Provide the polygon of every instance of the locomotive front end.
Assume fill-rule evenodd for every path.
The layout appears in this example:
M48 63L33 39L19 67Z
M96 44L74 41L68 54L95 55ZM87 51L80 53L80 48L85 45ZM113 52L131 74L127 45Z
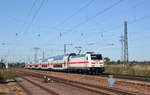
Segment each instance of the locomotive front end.
M95 73L100 73L104 72L104 62L101 54L90 54L89 63L90 63L89 67L90 65L90 71L91 71Z

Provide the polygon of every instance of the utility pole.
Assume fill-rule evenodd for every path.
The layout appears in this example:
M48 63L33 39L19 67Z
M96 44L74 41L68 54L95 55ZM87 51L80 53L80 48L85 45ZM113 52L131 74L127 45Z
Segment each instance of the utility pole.
M127 63L128 63L128 39L127 26L127 21L125 21L124 24L124 62Z
M30 56L29 55L27 63L28 62L30 62L31 58L30 60Z
M64 55L65 55L67 50L66 47L68 45L74 45L72 44L64 44Z
M66 53L66 44L64 44L64 56Z
M123 52L124 48L124 40L123 36L120 36L120 40L119 40L121 43L121 54L120 59L123 63L124 59L123 57L124 55L124 50Z
M38 50L41 48L36 47L32 48L35 50L34 59L34 60L38 60L37 59Z
M45 58L45 54L43 49L43 60Z

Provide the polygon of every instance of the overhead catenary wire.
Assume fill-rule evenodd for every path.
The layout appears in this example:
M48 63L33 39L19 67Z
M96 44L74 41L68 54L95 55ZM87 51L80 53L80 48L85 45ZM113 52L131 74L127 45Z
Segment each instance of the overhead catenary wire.
M116 2L111 5L103 10L96 13L95 15L88 18L82 22L73 27L73 28L67 30L69 30L70 31L68 32L73 31L73 29L74 28L76 28L84 24L85 24L96 17L102 14L111 9L119 4L125 0L120 0ZM82 7L76 12L67 18L62 22L58 24L55 28L58 27L66 22L66 21L74 16L83 9L89 6L93 1L94 0L92 0L84 6ZM69 31L65 31L66 32L59 32L61 33L58 33L62 35L60 36L61 38L63 34L67 32Z
M31 15L32 11L34 8L38 0L34 0L29 12L28 12L26 17L23 19L26 19ZM24 21L26 23L23 23L22 27L23 27L28 24L28 23ZM16 34L19 34L19 32L23 32L23 31L18 30L20 31ZM21 34L22 33L20 33L20 34Z
M91 5L95 0L90 0L90 1L80 8L75 12L71 15L69 16L57 25L54 27L58 27L62 25L68 21L73 17L77 15L79 13L84 9Z
M87 18L87 19L80 23L74 26L73 28L69 29L70 31L69 32L73 31L74 28L77 28L84 24L85 24L96 17L104 13L109 10L118 5L125 0L120 0L114 3L108 7L98 12L94 15ZM69 31L64 31L66 32L61 32L61 34L63 34Z
M42 0L38 8L35 13L34 13L32 18L30 22L24 32L28 32L28 31L33 23L35 19L43 5L46 0Z
M146 1L145 0L141 0L143 1L137 3L133 5L133 8L136 8L140 6L140 5L144 5L142 4ZM101 24L104 20L106 23L106 20L112 19L110 18L106 18L108 19L104 19L100 22L96 22L95 24L89 25L89 27L92 27L98 24ZM135 13L134 12L134 14L135 14ZM135 19L136 21L136 18Z
M34 0L29 12L27 15L27 17L31 15L32 11L34 8L38 0Z
M141 17L136 19L136 20L133 20L131 24L135 23L142 20L144 20L149 17L149 16L146 15L146 16ZM108 33L109 31L112 31L112 30L108 30ZM130 21L129 21L129 24L130 24ZM105 32L104 30L103 32ZM89 31L92 32L92 31ZM113 30L115 30L113 29ZM109 27L110 28L110 27ZM101 32L101 31L100 32ZM106 32L107 32L107 31ZM115 31L114 31L115 32ZM61 35L62 35L62 34ZM84 34L83 34L84 35Z
M129 24L133 24L139 21L146 19L150 17L150 14L143 16L131 21L129 21Z
M135 20L128 21L128 24L134 24L138 22L139 21L141 21L149 18L150 16L150 14L143 16L138 18ZM122 25L120 25L118 26L113 29L112 29L104 32L111 32L111 31L122 27Z
M129 24L133 24L137 22L143 20L147 18L150 17L150 14L140 17L139 18L129 21ZM122 25L120 25L114 28L114 29L111 29L107 31L103 31L103 32L95 32L95 33L104 33L104 32L110 32L116 29L121 28L122 27ZM78 26L82 25L82 23L81 23L75 26L76 29ZM73 31L73 29L69 29L69 31ZM62 32L64 33L68 31ZM80 34L83 35L83 33ZM93 32L90 32L93 33ZM85 22L85 23L87 23ZM119 2L119 1L118 1ZM120 2L121 2L121 1ZM86 21L86 20L85 20ZM84 23L83 24L84 24Z
M138 18L129 22L129 24L131 24L137 22L139 20L141 20L147 18L150 14L148 15L147 15L143 17ZM122 25L118 25L120 26L115 27L115 29L108 30L106 31L103 29L105 33L106 32L108 31L108 32L112 30L114 30L120 28L121 28ZM146 1L141 1L143 2L138 3L133 6L134 8L140 6L141 4L142 3ZM105 20L103 18L103 21L101 22L95 23L97 24L92 24L92 26L94 26L100 23L102 23L102 22L108 20L109 18ZM101 32L92 32L94 31L90 32L91 33L103 33ZM99 30L95 28L96 29L91 29L94 30ZM88 26L91 27L91 25ZM71 30L70 29L70 31L71 31ZM83 34L83 33L82 32L82 34Z
M76 28L84 24L85 24L96 17L104 13L109 10L118 5L125 0L120 0L114 3L108 7L104 9L103 10L98 12L94 15L88 18L82 22L74 26L73 28Z
M128 24L134 24L137 23L138 21L145 20L145 19L148 19L150 17L150 14L138 18L135 20L128 21ZM122 27L122 25L118 25L115 27L111 29L108 30L105 30L101 32L98 31L98 32L93 32L93 31L92 32L88 32L88 33L92 33L92 34L94 33L95 34L97 35L97 33L103 33L102 36L105 32L112 32L114 30L118 29ZM84 35L82 31L81 35ZM68 30L73 31L71 29L68 29ZM62 33L61 33L61 36L62 36ZM111 35L112 37L113 35ZM65 32L62 32L65 33ZM76 32L77 32L77 31ZM87 34L87 33L86 33ZM115 35L115 34L114 35Z
M95 15L91 17L90 17L84 21L80 23L73 27L74 28L76 28L82 25L83 24L87 24L85 23L94 18L102 12L104 11L104 12L110 9L116 5L117 5L123 1L124 0L121 0L115 3L111 6L107 8L102 11L99 12ZM62 33L65 33L69 31L70 32L74 30L70 28L71 29L69 29ZM142 3L139 3L135 5L133 6L136 7L140 5ZM135 20L132 22L137 22ZM144 18L146 18L145 16ZM142 2L143 4L143 1ZM137 18L137 20L138 20L138 19ZM130 23L129 22L129 24L130 24Z
M143 16L138 18L135 20L128 21L128 24L134 24L138 22L139 21L141 21L149 18L150 16L150 14ZM119 25L111 29L103 31L104 32L92 32L94 31L91 32L87 32L90 33L98 33L111 32L114 30L118 29L122 27L122 25ZM94 30L95 30L95 29L94 28Z
M141 21L149 18L150 16L150 14L143 16L138 18L135 20L128 21L128 24L132 24L130 25L137 23L139 21ZM106 32L110 32L114 30L113 28L112 30L104 31ZM114 29L117 29L122 27L121 25L119 28L119 26Z
M146 0L143 0L139 2L134 5L133 8L139 7L140 6L144 3L145 3Z
M143 16L138 18L135 20L128 21L128 24L134 24L138 22L139 21L147 19L150 17L150 14ZM97 35L97 33L99 33L112 32L114 30L118 29L122 27L122 25L119 25L109 30L104 31L100 32L95 32L91 31L93 32L89 32L87 33L92 33L93 35L93 33ZM110 36L115 36L115 34L114 34ZM119 37L119 36L118 35L118 37Z

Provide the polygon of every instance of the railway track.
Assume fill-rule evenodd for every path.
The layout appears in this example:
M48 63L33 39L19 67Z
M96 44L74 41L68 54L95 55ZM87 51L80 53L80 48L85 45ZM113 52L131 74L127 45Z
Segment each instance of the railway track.
M100 86L89 84L76 81L68 80L69 79L64 79L56 77L50 75L46 75L48 77L57 82L63 83L71 86L87 90L93 92L103 95L110 95L111 92L111 94L113 93L115 95L140 95L142 94L126 91L122 90L117 88L117 89L112 87L102 86ZM23 74L21 75L26 75L35 77L39 78L43 78L44 75L45 77L45 74L41 74L37 73L33 72L35 73L32 72L31 74L31 72L19 70L19 73Z
M14 77L15 82L24 90L26 94L31 95L33 94L27 89L15 78Z
M43 90L53 95L59 95L59 94L43 86L42 86L39 84L24 77L22 77L23 79L38 87L39 87Z
M58 93L51 90L43 86L42 86L39 84L35 82L28 79L29 78L21 77L22 79L27 81L37 87L38 87L44 91L45 91L51 95L60 95ZM28 95L32 95L31 90L29 90L22 85L17 79L14 79L17 83Z
M135 76L129 75L115 74L103 73L104 74L93 75L91 76L95 76L108 77L109 75L113 75L114 78L125 79L138 81L149 82L150 82L150 76ZM79 73L70 73L73 74L81 74ZM41 71L43 71L42 69ZM65 71L64 73L66 73ZM87 75L89 75L88 73ZM54 72L55 72L55 71L54 70Z
M92 75L90 76L95 76L108 77L109 75L113 75L114 78L124 79L133 80L146 82L150 82L150 76L139 76L129 75L115 74L104 73L100 74ZM80 74L78 73L70 73L73 74ZM87 75L89 75L88 73Z

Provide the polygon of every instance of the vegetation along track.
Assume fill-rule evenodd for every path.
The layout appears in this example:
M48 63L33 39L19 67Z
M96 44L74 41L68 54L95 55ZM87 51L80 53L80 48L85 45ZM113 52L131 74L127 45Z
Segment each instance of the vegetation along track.
M114 78L126 79L131 80L141 81L146 82L150 82L150 77L146 76L138 76L126 75L116 74L112 74L113 75ZM108 77L108 75L112 75L110 74L104 74L106 73L102 74L101 76L106 77Z
M89 84L76 81L74 81L66 79L56 77L48 75L45 75L48 77L54 80L54 81L66 84L72 86L83 89L94 92L98 93L102 95L110 95L110 93L115 93L115 95L137 95L140 93L135 93L127 91L122 90L117 88L117 89L112 87L102 86L100 86ZM39 78L43 78L44 74L41 74L33 72L32 73L24 70L25 71L19 70L18 69L19 73L21 73L23 75L27 75ZM100 90L97 90L98 89Z
M134 81L145 82L150 82L150 77L142 76L137 76L125 75L115 74L114 73L113 78L121 79L125 79ZM128 84L137 85L146 87L150 87L150 85L145 83L144 84L142 83L132 82L119 80L115 83L118 84L123 84L121 83ZM103 74L101 75L100 76L103 77L110 77L108 76L112 74ZM94 75L94 76L98 76L100 75Z

